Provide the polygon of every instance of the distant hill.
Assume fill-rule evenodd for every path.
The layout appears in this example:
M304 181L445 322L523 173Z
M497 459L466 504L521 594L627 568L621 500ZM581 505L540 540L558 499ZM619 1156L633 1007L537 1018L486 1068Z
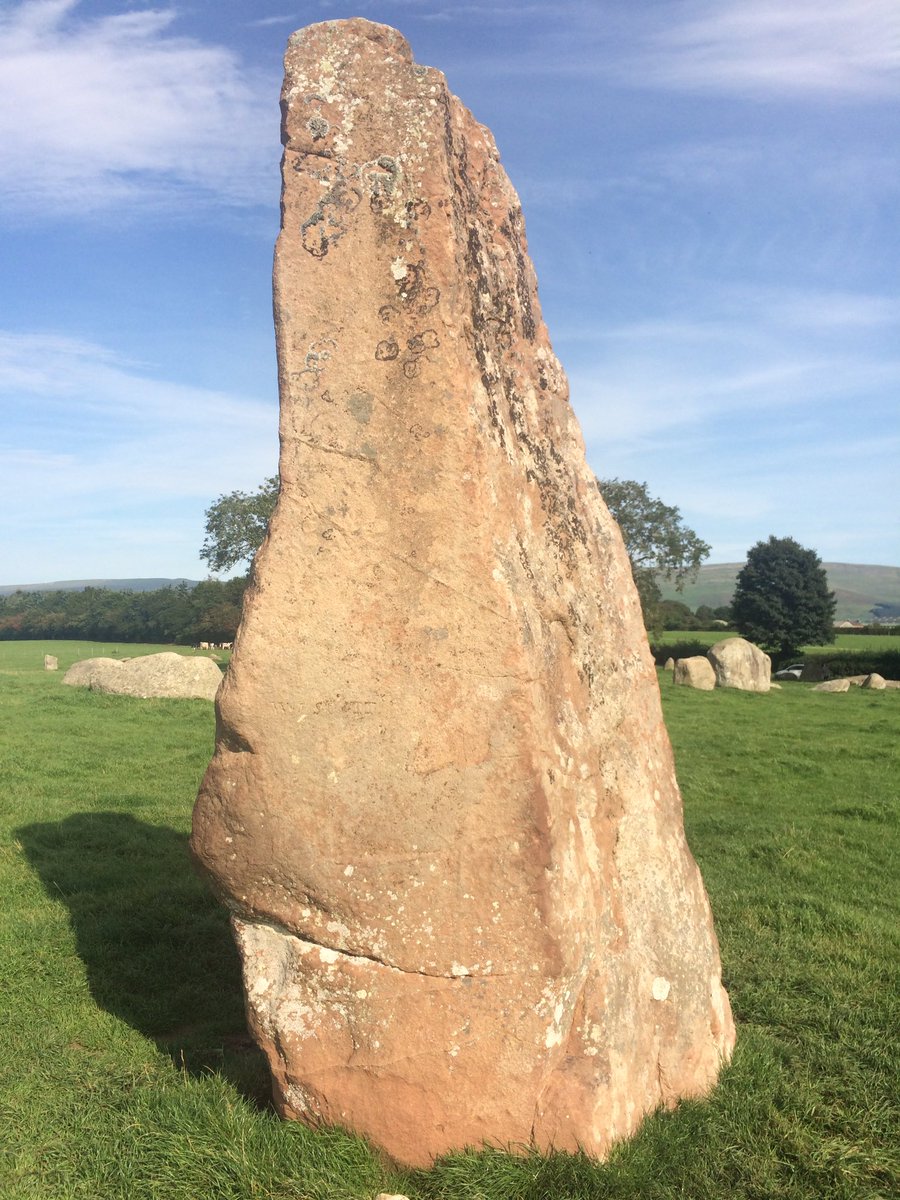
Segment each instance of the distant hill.
M195 586L200 581L179 577L175 578L100 579L57 581L52 582L9 585L0 585L0 595L9 595L19 591L27 592L84 590L89 587L110 589L116 591L134 591L139 592L156 590L170 586L174 587L184 583L191 587Z
M836 595L836 620L850 620L871 621L879 606L887 606L888 611L900 616L900 567L825 562L824 566L830 587ZM682 593L677 592L670 581L659 580L664 599L680 600L693 610L702 605L713 607L729 604L733 594L737 575L743 563L702 565L696 582L685 587Z

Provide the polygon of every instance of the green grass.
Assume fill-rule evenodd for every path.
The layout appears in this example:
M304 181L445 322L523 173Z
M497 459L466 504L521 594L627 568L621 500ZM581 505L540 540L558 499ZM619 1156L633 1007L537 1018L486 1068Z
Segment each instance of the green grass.
M78 660L95 657L131 658L165 651L188 655L199 655L216 658L224 664L230 657L230 651L201 651L189 646L115 642L56 640L12 640L0 642L0 668L5 672L29 672L43 669L44 654L57 657L59 671L63 673Z
M214 740L212 706L202 701L144 701L61 687L61 674L42 671L45 644L0 643L0 1101L0 1195L5 1200L217 1200L372 1197L380 1190L404 1192L417 1200L627 1200L815 1198L883 1200L900 1193L900 1060L900 930L897 881L900 692L817 695L802 684L763 696L661 686L684 795L688 835L711 894L739 1036L735 1057L711 1097L653 1117L603 1165L571 1155L513 1157L494 1151L452 1154L429 1172L395 1172L359 1140L339 1131L316 1133L278 1119L266 1106L266 1070L245 1035L238 966L225 915L194 877L186 852L191 806Z
M827 646L809 646L801 648L800 653L828 653L836 650L881 651L892 651L900 648L900 643L895 636L872 634L839 634L835 635L835 642ZM716 630L686 631L666 630L660 636L659 641L662 645L694 642L709 647L724 638L738 636L733 630L720 629Z

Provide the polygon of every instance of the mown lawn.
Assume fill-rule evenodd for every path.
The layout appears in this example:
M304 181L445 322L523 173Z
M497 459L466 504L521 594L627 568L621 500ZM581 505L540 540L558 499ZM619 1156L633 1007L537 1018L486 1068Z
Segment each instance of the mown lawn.
M430 1199L527 1200L817 1197L880 1200L900 1194L900 932L897 866L900 750L900 692L813 693L802 683L765 696L674 688L661 673L663 697L683 788L689 837L706 879L719 929L724 971L739 1027L737 1054L710 1099L656 1115L603 1166L570 1155L514 1158L496 1151L459 1153L426 1172L394 1172L356 1138L281 1122L266 1106L266 1074L244 1031L238 965L224 914L195 878L186 853L191 805L214 740L212 706L204 701L143 701L63 687L60 674L41 670L43 651L57 653L61 643L0 643L0 1187L2 1200L218 1200L371 1197L382 1190ZM41 655L25 662L23 644Z

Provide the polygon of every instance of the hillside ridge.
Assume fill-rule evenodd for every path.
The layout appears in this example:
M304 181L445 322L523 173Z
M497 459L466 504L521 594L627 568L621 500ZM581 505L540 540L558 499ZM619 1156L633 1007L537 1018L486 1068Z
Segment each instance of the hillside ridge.
M834 591L836 600L835 620L855 620L869 622L879 615L879 605L883 610L880 615L900 615L900 567L871 564L823 562L830 589ZM677 592L671 581L659 579L663 598L681 601L693 610L702 604L713 608L730 603L738 574L744 563L707 563L701 566L696 582L685 585L683 592Z
M58 581L39 583L0 585L0 595L10 595L18 591L26 592L67 591L83 590L89 587L109 589L115 591L151 591L170 586L175 587L183 583L191 587L196 586L200 581L182 577L169 578L162 577L156 578L106 579L91 579Z

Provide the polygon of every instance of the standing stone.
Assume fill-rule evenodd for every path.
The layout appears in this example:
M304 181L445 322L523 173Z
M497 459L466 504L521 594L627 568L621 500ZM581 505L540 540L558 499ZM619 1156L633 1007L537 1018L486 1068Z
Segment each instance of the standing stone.
M675 666L675 659L670 656L665 662L663 669L667 671L674 670Z
M691 687L700 690L714 690L716 683L715 671L706 656L699 655L678 659L675 663L673 678L675 684Z
M733 637L724 639L711 647L707 652L707 657L714 670L716 686L755 692L769 692L771 678L771 658L745 638Z
M44 669L48 671L53 671L58 670L58 657L46 653L43 660L44 664Z
M252 1032L270 1059L277 1105L285 1116L353 1127L408 1164L482 1140L603 1152L657 1106L709 1090L735 1038L705 889L684 838L681 803L654 670L622 540L599 495L540 312L518 199L500 165L492 137L449 92L439 71L414 64L406 41L391 28L356 19L313 25L290 38L283 95L283 222L275 259L275 310L281 389L281 496L254 568L232 661L218 699L217 747L195 807L192 850L233 912Z

